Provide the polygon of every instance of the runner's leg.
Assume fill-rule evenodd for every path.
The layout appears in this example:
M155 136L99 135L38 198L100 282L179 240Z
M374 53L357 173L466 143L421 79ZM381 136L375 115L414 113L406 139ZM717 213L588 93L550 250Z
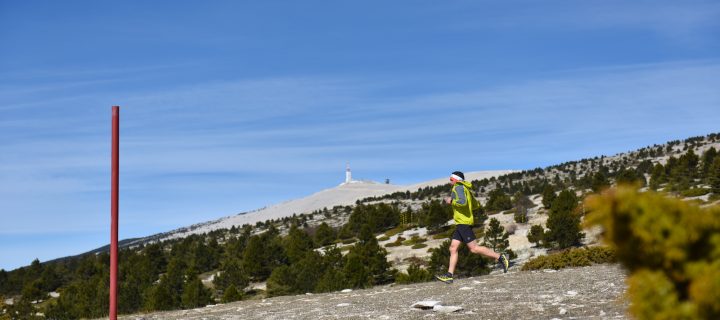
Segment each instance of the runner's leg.
M500 256L500 255L489 248L482 246L478 245L475 241L470 241L472 242L467 243L469 249L472 253L486 256L487 257L494 259L492 260L497 260ZM451 259L452 261L452 257L451 255Z
M457 240L458 239L453 239L451 242L449 249L450 253L450 256L448 272L452 274L453 274L458 260L458 251L461 241Z

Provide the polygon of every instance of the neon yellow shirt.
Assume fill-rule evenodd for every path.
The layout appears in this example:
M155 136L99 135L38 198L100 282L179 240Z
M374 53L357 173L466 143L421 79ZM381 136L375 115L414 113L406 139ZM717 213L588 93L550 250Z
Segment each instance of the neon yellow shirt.
M480 204L474 197L470 191L472 187L471 183L466 181L459 181L452 186L451 195L452 200L451 204L453 209L453 217L456 224L473 225L474 221L473 210L476 210L480 208Z

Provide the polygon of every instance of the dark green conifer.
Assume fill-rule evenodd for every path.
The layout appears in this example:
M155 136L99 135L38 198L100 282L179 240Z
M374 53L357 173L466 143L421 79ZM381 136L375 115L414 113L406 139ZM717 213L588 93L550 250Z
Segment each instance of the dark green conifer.
M579 203L574 191L568 190L563 190L554 201L550 211L547 223L548 232L546 235L546 240L553 242L561 249L580 244L584 235L581 231L580 224L580 215L574 211Z

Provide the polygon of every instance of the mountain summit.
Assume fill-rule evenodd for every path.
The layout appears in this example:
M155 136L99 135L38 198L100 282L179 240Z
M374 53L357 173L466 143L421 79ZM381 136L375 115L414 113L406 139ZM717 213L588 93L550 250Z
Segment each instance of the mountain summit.
M447 177L443 177L410 185L399 185L387 184L370 181L363 181L353 180L349 183L345 182L335 187L323 190L303 198L291 200L252 211L221 218L217 220L196 224L189 227L178 229L161 235L158 240L181 238L194 234L200 234L219 229L230 228L247 224L252 224L262 221L285 218L297 214L307 213L337 206L353 205L358 200L370 197L380 196L396 192L415 191L421 188L442 185L448 183ZM497 170L493 171L479 171L465 173L467 180L477 180L499 176L514 172L513 170Z

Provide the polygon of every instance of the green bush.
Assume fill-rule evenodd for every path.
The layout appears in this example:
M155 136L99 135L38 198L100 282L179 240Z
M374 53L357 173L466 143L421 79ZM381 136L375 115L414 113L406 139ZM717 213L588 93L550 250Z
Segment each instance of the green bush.
M242 294L236 289L235 285L232 284L224 291L221 302L226 303L237 301L242 299Z
M447 229L439 233L433 235L432 238L437 240L438 239L447 239L451 237L455 230L455 226L446 227Z
M378 237L378 241L386 241L390 239L388 236L383 236L379 238Z
M419 243L415 244L410 248L415 249L419 249L427 247L427 244L423 243Z
M702 208L687 202L652 192L640 193L628 187L622 187L588 199L586 205L590 210L586 222L587 226L599 225L603 227L605 240L616 252L617 258L630 272L628 279L629 312L638 319L720 319L720 206Z
M681 196L686 197L696 197L705 195L709 193L710 193L710 189L702 188L693 188L680 192Z
M406 273L399 273L395 279L395 282L401 284L405 284L421 282L426 282L432 280L432 276L430 272L419 265L413 262L409 267Z
M383 246L388 247L394 247L401 246L406 239L406 238L399 236L398 236L394 242L388 243Z
M406 226L399 226L392 229L386 231L384 234L388 238L398 234L408 229Z
M418 237L420 236L415 235L411 237L411 239L403 241L402 244L405 245L413 245L422 243L427 241L427 239L423 238Z
M528 241L532 243L535 243L536 246L540 244L540 242L544 240L544 236L545 232L544 228L540 225L533 225L527 235Z
M574 248L551 254L537 257L530 260L525 263L522 268L523 271L546 269L560 269L570 267L576 267L589 266L593 264L615 262L615 258L614 251L607 247L589 247L585 248Z

